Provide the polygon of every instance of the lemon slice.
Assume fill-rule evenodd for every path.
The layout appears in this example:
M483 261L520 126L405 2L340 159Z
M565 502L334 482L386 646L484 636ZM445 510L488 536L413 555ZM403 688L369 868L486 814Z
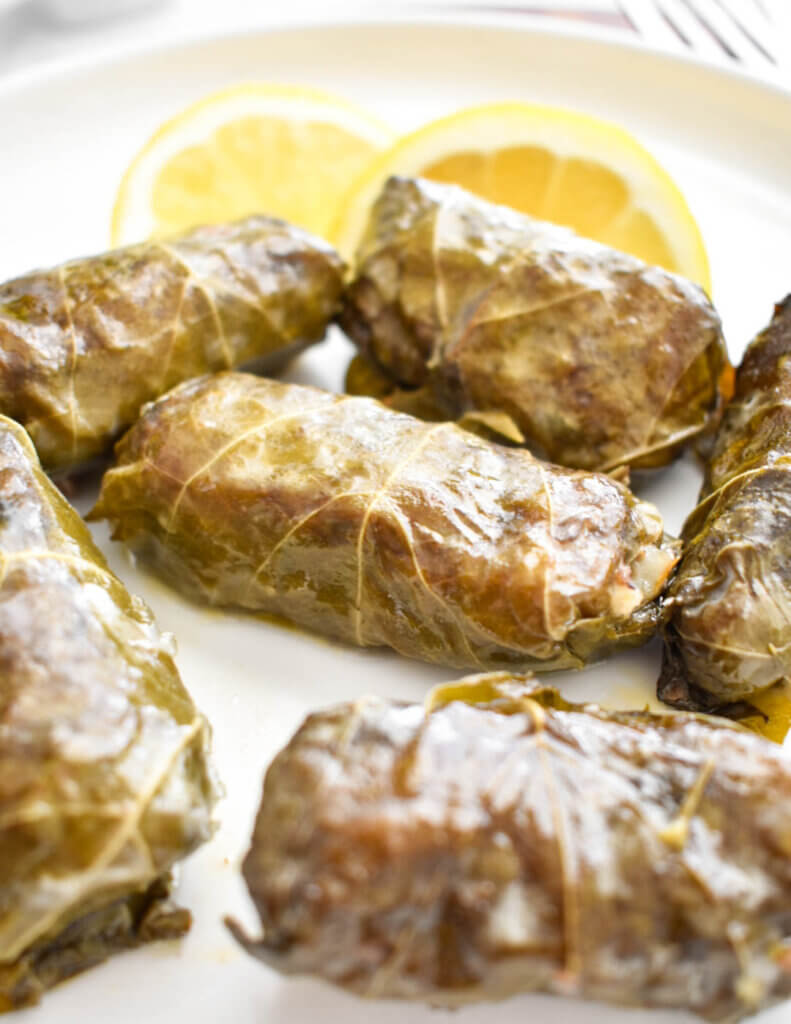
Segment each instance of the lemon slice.
M265 83L245 83L211 94L169 120L151 137L126 170L117 195L112 218L111 240L114 245L175 233L197 224L218 222L257 213L274 214L326 237L340 197L376 153L393 142L393 133L378 119L340 97L309 88Z
M709 264L699 229L678 187L653 156L624 129L596 117L552 107L510 102L468 108L433 122L398 140L392 147L375 157L346 195L330 234L345 256L351 256L364 229L369 209L389 174L402 174L458 184L485 198L514 207L536 217L573 227L578 233L688 277L710 290Z

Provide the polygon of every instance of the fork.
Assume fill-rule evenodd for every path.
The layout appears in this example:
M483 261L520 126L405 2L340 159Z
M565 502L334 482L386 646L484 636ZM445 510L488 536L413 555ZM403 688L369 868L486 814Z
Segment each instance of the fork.
M781 0L617 0L618 6L635 31L648 41L677 49L689 49L704 57L734 60L753 70L765 70L780 63L780 44L781 28L776 22Z

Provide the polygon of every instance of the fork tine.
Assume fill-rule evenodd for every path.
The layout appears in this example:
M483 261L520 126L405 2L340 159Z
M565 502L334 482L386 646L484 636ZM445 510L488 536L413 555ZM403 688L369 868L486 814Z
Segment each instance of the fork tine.
M772 30L768 16L755 7L755 0L719 0L720 5L766 58L776 64L778 55L776 41L776 35Z
M692 12L683 0L656 0L664 16L672 25L689 47L691 49L702 56L721 59L725 51L720 43Z
M739 24L727 10L716 0L694 0L694 3L684 0L699 20L721 44L724 50L737 60L741 61L747 66L765 66L768 57L741 28Z
M639 35L648 42L677 50L685 48L685 42L663 16L659 8L652 3L647 3L643 0L617 0L617 4L621 11Z

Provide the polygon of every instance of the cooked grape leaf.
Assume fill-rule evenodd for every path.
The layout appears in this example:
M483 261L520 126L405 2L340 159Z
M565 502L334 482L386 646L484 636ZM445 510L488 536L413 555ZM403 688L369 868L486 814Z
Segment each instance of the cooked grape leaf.
M159 635L148 608L112 574L79 517L43 474L28 437L18 425L0 416L0 728L0 1011L37 1001L43 989L102 960L116 950L187 930L189 915L167 903L169 868L211 835L216 784L208 761L209 731L182 684L165 639Z
M0 411L22 423L29 432L47 470L70 470L108 451L114 439L135 420L142 405L188 377L253 361L263 370L274 371L307 344L320 340L339 302L343 269L342 261L327 244L274 218L252 217L236 223L199 228L171 241L151 241L32 273L0 285Z
M486 202L452 186L395 177L388 180L376 203L356 257L356 275L345 295L341 324L369 361L350 367L349 390L377 395L403 410L411 388L418 393L409 411L435 419L459 418L471 412L508 417L510 439L521 437L536 454L563 465L608 471L618 467L649 468L664 465L718 421L724 400L731 394L732 374L718 316L702 290L685 279L578 236L571 231Z
M749 345L737 374L735 397L727 409L712 450L699 503L684 525L685 551L666 603L671 615L665 634L665 655L659 687L660 698L679 707L721 710L736 702L760 706L775 720L768 726L775 738L786 728L789 715L782 688L760 695L777 683L784 684L791 674L791 437L791 296L777 306L771 324Z
M312 973L365 996L416 999L450 1006L537 990L634 1006L689 1009L714 1021L734 1021L791 994L791 869L788 821L791 810L791 765L781 749L725 720L690 714L605 711L593 705L572 704L528 677L497 673L439 687L421 705L366 698L312 714L269 767L244 875L264 928L261 939L248 938L230 921L233 931L248 951L284 973Z
M656 600L676 560L676 543L664 537L657 511L607 476L549 466L524 451L486 442L449 423L431 424L391 411L373 400L346 397L240 374L223 374L187 383L152 405L117 447L117 466L106 473L94 516L111 520L114 538L127 542L182 591L209 603L276 614L318 632L360 645L387 645L408 656L460 667L540 666L545 669L577 667L616 648L644 642L656 628L660 614Z

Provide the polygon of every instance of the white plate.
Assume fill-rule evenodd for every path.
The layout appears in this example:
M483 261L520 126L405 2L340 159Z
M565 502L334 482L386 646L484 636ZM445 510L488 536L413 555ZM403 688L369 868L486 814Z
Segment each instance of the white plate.
M111 202L123 168L158 123L203 93L235 81L254 78L314 84L363 100L400 129L468 103L514 97L570 105L622 122L650 147L681 184L699 221L711 255L715 294L733 358L770 315L772 304L791 289L791 95L747 77L605 40L520 30L517 22L348 24L257 33L179 46L43 76L21 75L0 89L0 278L107 246ZM250 834L265 766L311 708L371 692L415 699L452 673L378 652L349 649L273 626L191 607L134 566L101 528L96 533L120 576L151 603L161 627L177 634L182 676L215 728L216 761L229 794L220 807L221 831L183 869L179 897L195 914L194 930L181 946L159 946L120 956L47 994L42 1006L19 1016L31 1024L58 1024L85 1019L120 1024L166 1023L313 1024L319 1013L324 1024L397 1024L407 1018L412 1024L521 1024L525 1019L563 1024L662 1024L692 1020L684 1015L627 1011L545 997L522 997L501 1005L472 1007L453 1014L390 1003L374 1006L311 980L285 980L240 952L220 920L229 912L255 930L256 922L237 870ZM657 643L582 673L553 677L568 696L638 706L652 697L659 656ZM678 529L695 496L699 477L691 463L682 462L640 487L661 506L670 529ZM302 358L297 378L338 388L347 351L338 337ZM788 1020L789 1007L763 1014L759 1024Z

